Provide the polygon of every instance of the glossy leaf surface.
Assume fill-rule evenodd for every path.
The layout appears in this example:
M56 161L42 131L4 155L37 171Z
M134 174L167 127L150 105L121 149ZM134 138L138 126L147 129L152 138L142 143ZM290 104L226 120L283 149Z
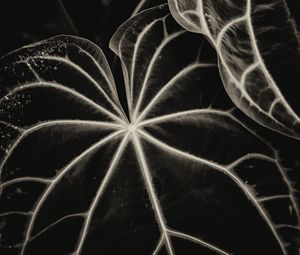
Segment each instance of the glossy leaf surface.
M99 48L87 40L68 36L57 37L19 49L1 59L1 71L2 97L0 107L2 149L1 180L1 251L6 254L179 254L297 254L299 235L299 215L294 186L285 169L280 163L276 149L249 129L231 113L232 104L223 90L213 50L202 36L189 33L176 24L169 13L168 7L164 5L141 12L122 25L111 40L111 49L121 58L124 75L129 113L122 109L111 72L104 55ZM183 52L182 45L190 45Z

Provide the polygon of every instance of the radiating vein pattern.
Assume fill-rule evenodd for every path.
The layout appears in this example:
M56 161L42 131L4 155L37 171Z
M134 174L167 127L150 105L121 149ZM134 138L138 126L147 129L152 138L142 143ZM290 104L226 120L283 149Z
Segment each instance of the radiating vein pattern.
M297 254L299 235L299 209L295 185L290 180L290 171L295 170L281 158L281 151L271 145L265 137L259 135L246 126L243 119L232 115L233 106L222 85L214 50L203 36L189 33L180 27L171 16L165 4L144 11L132 17L119 28L112 38L110 48L121 58L128 103L128 114L122 109L113 77L105 57L99 48L85 39L66 36L55 37L33 45L29 45L7 55L0 60L0 79L3 84L0 103L1 159L0 171L1 175L0 218L1 245L0 250L3 254L59 254L63 255L104 254L166 254L170 255L189 254L216 254L220 255L239 254ZM237 19L229 20L209 32L221 49L225 40L230 40L228 33L247 20L249 14L241 14ZM237 69L229 74L237 81L242 82L247 94L248 75L262 67L262 60L249 61L244 74ZM199 12L204 6L200 4L196 10L186 10L182 12L187 20L198 17ZM220 22L219 18L214 20L212 14L208 14L211 22ZM196 27L193 19L189 24Z

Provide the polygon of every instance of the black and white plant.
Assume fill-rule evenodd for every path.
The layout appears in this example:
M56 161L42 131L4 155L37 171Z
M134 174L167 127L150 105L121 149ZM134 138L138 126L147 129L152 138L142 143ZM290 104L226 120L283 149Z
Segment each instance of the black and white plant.
M1 254L73 254L151 254L155 255L204 254L249 254L299 255L300 242L299 223L299 188L300 154L297 94L293 92L295 84L287 84L287 75L299 82L299 67L299 35L289 19L286 7L281 0L256 5L255 1L204 1L170 0L169 5L172 13L179 24L173 19L166 4L147 9L137 14L120 26L110 41L110 47L120 60L123 72L126 101L120 95L120 84L115 84L115 79L103 52L93 43L83 38L62 35L21 48L3 57L0 61L1 190L0 203ZM281 67L293 58L294 69L287 74L279 73ZM276 41L264 41L266 33L285 33ZM282 14L276 25L271 25L275 11ZM278 51L294 51L285 59ZM190 32L179 25L199 34Z

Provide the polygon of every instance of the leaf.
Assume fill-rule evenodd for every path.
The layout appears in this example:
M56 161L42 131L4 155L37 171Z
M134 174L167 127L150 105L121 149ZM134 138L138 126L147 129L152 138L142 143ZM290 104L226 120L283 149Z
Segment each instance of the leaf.
M140 0L132 14L132 16L133 16L144 10L160 5L168 3L167 2L167 0Z
M233 101L240 109L250 117L265 126L286 135L298 138L300 137L300 106L298 98L298 85L300 81L300 45L299 34L294 23L291 18L286 2L282 0L263 1L249 0L237 1L233 0L223 1L216 1L212 0L206 1L169 0L171 12L179 23L191 31L204 34L211 42L218 53L219 59L219 67L226 90Z
M294 184L290 181L286 170L280 163L276 148L249 129L232 114L232 104L223 90L215 59L214 51L202 36L189 33L178 26L169 13L166 4L142 12L129 20L120 27L111 40L111 47L121 60L124 73L129 113L128 119L121 108L111 72L103 54L99 48L87 40L68 36L56 37L15 51L1 59L2 99L0 103L0 118L4 127L6 151L1 166L1 195L0 199L2 254L170 254L297 254L299 235L299 211ZM186 51L182 51L182 45L189 45Z

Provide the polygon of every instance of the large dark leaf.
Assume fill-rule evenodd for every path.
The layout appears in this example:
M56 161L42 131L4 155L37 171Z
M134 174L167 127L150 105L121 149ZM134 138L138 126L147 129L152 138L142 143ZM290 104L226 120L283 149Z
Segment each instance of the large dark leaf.
M219 66L225 87L229 95L236 105L249 116L263 125L286 135L300 138L300 106L299 102L300 66L300 39L296 24L292 19L285 0L260 1L252 0L231 0L225 1L211 0L207 1L199 0L169 0L171 10L174 16L181 25L192 31L205 34L217 50L220 62ZM299 3L298 10L294 12L300 15Z
M128 119L120 105L112 76L104 56L99 48L87 40L68 36L56 37L15 51L1 59L1 72L2 98L0 105L1 130L3 135L1 174L1 253L6 254L177 254L297 254L299 246L299 215L294 185L278 157L278 150L248 128L231 113L232 104L223 89L215 59L214 51L203 37L189 33L179 27L170 15L165 5L142 12L122 25L111 40L111 48L121 59L124 75L128 107Z

